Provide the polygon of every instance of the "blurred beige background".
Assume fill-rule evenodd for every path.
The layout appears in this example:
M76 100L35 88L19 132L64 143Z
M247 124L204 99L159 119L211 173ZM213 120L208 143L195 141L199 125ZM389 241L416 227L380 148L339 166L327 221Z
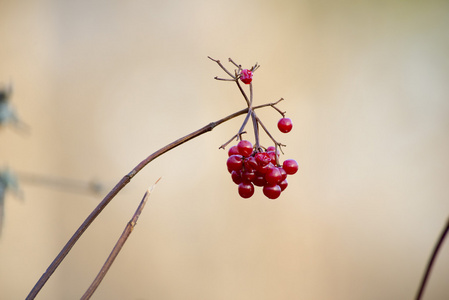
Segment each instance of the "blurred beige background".
M226 152L217 148L237 131L243 119L235 119L157 159L139 174L100 215L40 292L38 299L79 299L97 273L150 184L163 176L125 247L95 294L94 299L413 299L429 254L449 213L449 1L55 1L4 1L0 2L0 83L14 83L12 102L21 117L30 127L28 134L11 128L0 128L0 164L14 171L87 181L96 179L111 187L146 156L174 140L246 106L234 84L215 81L212 77L225 75L207 56L226 61L229 56L247 68L259 61L261 65L254 78L255 104L260 104L286 98L280 105L294 121L294 130L285 136L275 129L279 115L269 108L258 113L279 140L288 145L284 158L295 158L300 164L300 173L289 178L289 187L277 201L267 200L259 190L248 200L241 199L225 168ZM23 299L102 196L75 193L22 182L23 201L9 193L6 198L4 223L0 243L0 299ZM449 299L449 247L446 241L426 289L425 299Z

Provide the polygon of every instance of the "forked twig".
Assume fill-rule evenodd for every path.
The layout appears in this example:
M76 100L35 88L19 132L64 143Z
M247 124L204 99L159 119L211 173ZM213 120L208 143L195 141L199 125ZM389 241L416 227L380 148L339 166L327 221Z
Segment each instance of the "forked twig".
M110 254L100 271L94 280L85 293L81 298L81 300L85 300L89 299L93 294L105 276L115 259L118 255L126 241L136 225L139 217L148 199L150 194L158 182L162 178L159 178L146 192L143 197L136 211L131 219L127 224L123 232Z
M217 63L227 74L233 78L234 78L235 81L236 77L229 72L221 63L220 60L216 60L212 58L209 55L208 58Z

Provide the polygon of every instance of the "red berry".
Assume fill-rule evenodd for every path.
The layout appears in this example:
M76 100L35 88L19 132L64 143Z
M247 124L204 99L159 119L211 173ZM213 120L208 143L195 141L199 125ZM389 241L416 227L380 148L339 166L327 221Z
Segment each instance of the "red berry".
M237 145L238 150L241 155L247 157L251 155L253 151L253 146L250 141L245 140L241 140Z
M251 182L256 176L254 172L247 171L243 171L245 172L242 172L241 177L242 181L245 182Z
M244 166L246 171L256 171L258 168L259 167L256 159L254 156L250 156L244 159Z
M262 174L260 175L256 175L256 176L253 180L254 185L261 187L265 186L267 184L265 178L266 177Z
M263 188L263 192L265 196L271 199L275 199L279 197L281 193L281 187L278 185L265 185Z
M245 83L246 84L250 84L252 80L253 75L252 71L251 71L247 69L243 69L240 76L241 81Z
M265 175L265 179L269 185L274 185L279 183L282 179L282 175L278 167L271 167L273 168L269 169Z
M238 189L239 195L243 198L247 198L251 197L254 193L254 187L252 183L247 183L243 182L239 184Z
M228 155L229 157L233 155L238 155L240 154L238 149L237 145L235 145L231 147L228 151Z
M278 124L278 128L281 132L286 133L290 132L292 128L293 127L292 122L290 118L283 118L279 120L277 126Z
M276 165L276 155L274 151L267 151L266 153L270 156L271 162L274 165Z
M257 172L261 174L265 174L273 167L275 166L270 162L270 163L266 164L268 165L263 165L262 167L260 164L257 170Z
M239 184L242 182L241 172L239 171L232 171L231 173L231 177L234 183Z
M282 178L281 180L285 180L287 178L287 174L285 170L281 167L279 167L279 171L281 172Z
M283 162L283 168L286 172L288 175L292 175L296 173L298 170L298 164L295 160L291 159L288 159Z
M280 186L281 190L282 191L283 191L287 188L288 184L287 180L285 179L278 184Z
M228 170L231 174L232 171L239 171L242 167L243 163L242 162L242 156L240 155L231 155L227 160L227 166Z
M265 152L260 152L255 155L255 157L259 165L260 166L264 166L270 163L271 161L270 155Z
M267 146L266 152L273 151L275 151L275 147L273 146L269 146L268 148Z

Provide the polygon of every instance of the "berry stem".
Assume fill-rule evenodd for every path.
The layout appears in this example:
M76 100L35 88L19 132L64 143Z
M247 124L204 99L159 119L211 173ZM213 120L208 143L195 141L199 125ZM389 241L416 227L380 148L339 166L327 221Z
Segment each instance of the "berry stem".
M256 113L253 110L251 114L254 131L255 137L255 143L254 148L255 146L256 151L260 151L260 147L259 132L259 127L258 125Z
M238 80L236 80L236 83L246 102L249 108L251 106L250 99L249 101L248 97L243 89L240 84ZM250 88L252 85L253 84L250 84Z
M258 152L260 148L259 133L259 129L257 121L257 116L255 112L252 108L253 98L253 85L251 81L250 86L250 103L249 112L251 112L251 114L253 126L255 138L255 148Z
M285 117L286 112L285 111L281 111L280 109L275 106L272 106L273 108L279 112L282 116L283 117ZM281 99L277 101L279 102L276 102L276 104L281 101L285 99L281 98Z
M275 140L268 130L264 125L260 119L256 116L257 121L262 127L266 133L274 143L277 146L275 147L279 146L279 150L280 150L282 154L284 154L281 147L286 145L280 143Z
M229 140L218 148L221 149L225 149L226 146L235 139L238 141L240 139L241 141L241 135L245 134L246 132L247 131L242 131L241 133L240 131L236 134Z

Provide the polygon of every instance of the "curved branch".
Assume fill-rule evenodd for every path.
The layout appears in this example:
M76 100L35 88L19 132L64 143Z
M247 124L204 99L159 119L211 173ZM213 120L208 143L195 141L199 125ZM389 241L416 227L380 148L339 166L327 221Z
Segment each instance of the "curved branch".
M449 217L444 228L434 248L430 258L424 274L420 285L415 300L420 300L423 294L425 286L428 280L428 278L430 274L431 269L436 258L438 252L445 238L445 237L449 231Z
M134 176L153 160L165 153L186 142L214 129L217 126L240 115L244 114L248 112L248 108L236 112L215 122L212 122L205 126L161 148L146 158L120 180L116 185L105 197L91 213L69 240L44 273L27 296L26 300L34 299L39 292L66 256L77 241L95 219L109 203L131 180ZM253 109L276 105L279 101L278 102L261 105L253 108Z

